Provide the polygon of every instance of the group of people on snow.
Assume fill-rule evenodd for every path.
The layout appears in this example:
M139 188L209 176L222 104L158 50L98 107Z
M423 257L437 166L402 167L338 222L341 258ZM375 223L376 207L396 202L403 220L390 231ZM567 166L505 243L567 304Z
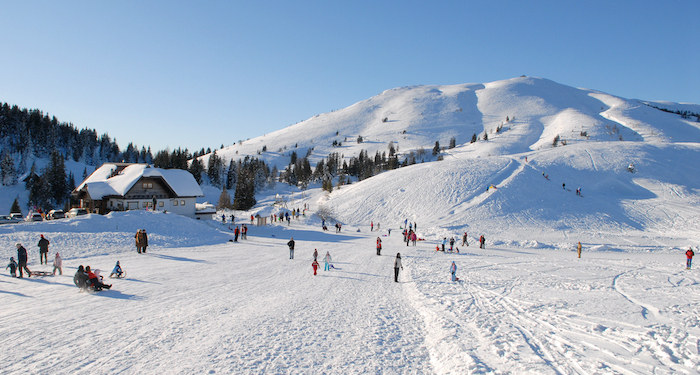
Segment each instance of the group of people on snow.
M74 283L82 290L91 287L97 291L111 288L111 286L102 282L103 277L99 275L99 270L92 271L89 266L84 268L80 265L74 277ZM14 257L10 257L10 262L6 268L9 269L12 277L23 278L26 271L27 277L31 277L32 273L27 266L28 258L28 253L25 247L20 243L16 243L17 253L17 262ZM48 265L48 256L50 241L41 233L40 239L37 245L39 247L40 263ZM53 268L52 275L56 275L57 270L61 276L62 274L63 259L57 251L53 260ZM118 261L117 264L111 274L121 277L123 271ZM48 272L35 273L43 276L48 274ZM145 241L143 253L147 244L147 240ZM139 248L139 243L137 238L137 248ZM19 269L19 276L16 275Z
M91 270L90 266L83 267L83 265L80 265L74 277L74 281L75 285L79 287L81 291L87 290L90 288L95 291L100 291L103 289L110 289L112 285L103 283L103 278L100 274L99 270Z
M148 237L145 229L138 229L135 235L135 242L136 248L138 253L146 253L146 250L148 246Z

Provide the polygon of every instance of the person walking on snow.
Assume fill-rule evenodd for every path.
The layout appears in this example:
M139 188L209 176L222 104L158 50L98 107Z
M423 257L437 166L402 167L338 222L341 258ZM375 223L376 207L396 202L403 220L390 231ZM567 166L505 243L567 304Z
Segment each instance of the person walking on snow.
M413 247L414 246L416 246L417 236L415 232L414 231L411 235L411 239Z
M580 240L577 245L577 248L578 258L581 258L582 244L581 246Z
M23 270L27 272L27 277L31 277L31 272L27 267L27 260L28 258L26 249L19 243L17 243L16 246L18 253L18 266L20 274L19 278L23 278Z
M314 251L313 255L314 261L317 261L318 253L317 249L314 249Z
M330 271L332 259L329 253L330 252L327 252L324 258L324 271Z
M462 239L463 239L463 241L462 245L465 246L465 245L468 246L468 239L467 232L465 232Z
M40 239L37 246L40 248L40 263L48 265L47 255L48 253L49 241L43 235L40 235Z
M371 227L371 231L373 231L374 226L373 222L371 222L370 227Z
M236 226L234 230L234 242L237 242L239 236L240 230L238 226Z
M452 281L457 281L458 279L456 276L457 267L454 261L453 260L451 267L450 266L451 277Z
M686 266L687 268L685 269L691 269L692 259L694 255L694 253L692 249L690 247L686 252L687 261Z
M395 282L398 282L399 270L399 269L403 270L400 253L397 253L394 264L395 278Z
M292 237L288 243L287 244L289 248L290 252L290 259L293 259L294 257L294 250L295 242Z
M485 237L486 236L482 235L480 237L480 247L481 249L485 249Z
M445 236L442 241L442 251L445 252L445 246L447 242L447 240Z
M53 262L53 275L55 275L56 271L57 270L58 270L60 275L62 275L62 259L59 254L58 251L55 256L55 258Z
M379 256L381 252L382 246L382 242L380 238L381 237L377 237L376 250L377 255Z
M317 275L317 269L319 268L319 264L315 258L314 261L312 263L312 267L314 272L314 276Z
M450 247L450 251L453 251L454 245L455 242L454 237L451 237L450 241L449 239Z

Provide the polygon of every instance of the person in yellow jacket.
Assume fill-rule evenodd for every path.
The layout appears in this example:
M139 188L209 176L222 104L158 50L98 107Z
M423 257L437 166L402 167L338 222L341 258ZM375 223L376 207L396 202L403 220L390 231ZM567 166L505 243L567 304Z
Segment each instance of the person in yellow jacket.
M578 258L582 258L581 257L582 246L579 240L577 247Z

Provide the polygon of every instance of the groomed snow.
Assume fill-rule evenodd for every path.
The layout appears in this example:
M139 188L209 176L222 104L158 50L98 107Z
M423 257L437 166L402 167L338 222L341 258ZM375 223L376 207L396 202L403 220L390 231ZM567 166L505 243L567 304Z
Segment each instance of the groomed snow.
M323 232L315 216L292 221L291 225L252 226L247 239L233 244L227 224L197 221L166 213L130 212L60 221L1 226L0 243L5 260L14 254L14 241L22 241L29 251L31 270L51 270L38 264L37 239L42 232L52 241L50 257L59 250L64 256L64 276L12 279L6 270L0 277L0 292L2 296L0 373L35 373L68 374L109 373L229 373L244 374L431 373L440 374L483 373L594 374L699 373L700 277L695 270L686 271L682 252L611 251L599 246L586 246L580 260L575 252L556 249L489 244L485 250L459 243L460 253L434 252L436 241L419 241L416 247L403 244L397 222L381 222L381 232L369 232L369 226L346 225L341 233ZM71 279L78 265L89 265L108 273L118 259L128 274L126 279L110 280L114 288L94 294L78 292ZM313 248L332 254L335 269L313 276L311 266ZM151 245L144 256L132 250L134 230L146 227ZM397 284L393 282L393 260L400 251L405 265ZM448 269L453 260L458 266L459 282L450 282ZM289 259L286 243L293 236L297 243L294 261ZM383 240L382 256L375 256L374 244L379 235ZM310 194L306 201L311 204L319 198ZM80 239L79 246L67 240L72 237ZM175 238L187 238L187 243L177 244Z

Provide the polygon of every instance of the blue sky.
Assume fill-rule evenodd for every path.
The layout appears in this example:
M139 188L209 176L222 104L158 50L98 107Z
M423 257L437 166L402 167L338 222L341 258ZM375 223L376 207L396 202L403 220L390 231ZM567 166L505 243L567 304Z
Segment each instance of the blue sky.
M1 67L0 101L26 108L37 108L79 128L92 128L116 138L122 149L130 142L153 147L153 151L168 148L215 148L275 131L320 113L338 110L395 87L425 84L483 83L525 75L547 78L566 85L595 89L627 98L700 103L700 1L354 1L350 2L330 1L25 1L0 1Z

